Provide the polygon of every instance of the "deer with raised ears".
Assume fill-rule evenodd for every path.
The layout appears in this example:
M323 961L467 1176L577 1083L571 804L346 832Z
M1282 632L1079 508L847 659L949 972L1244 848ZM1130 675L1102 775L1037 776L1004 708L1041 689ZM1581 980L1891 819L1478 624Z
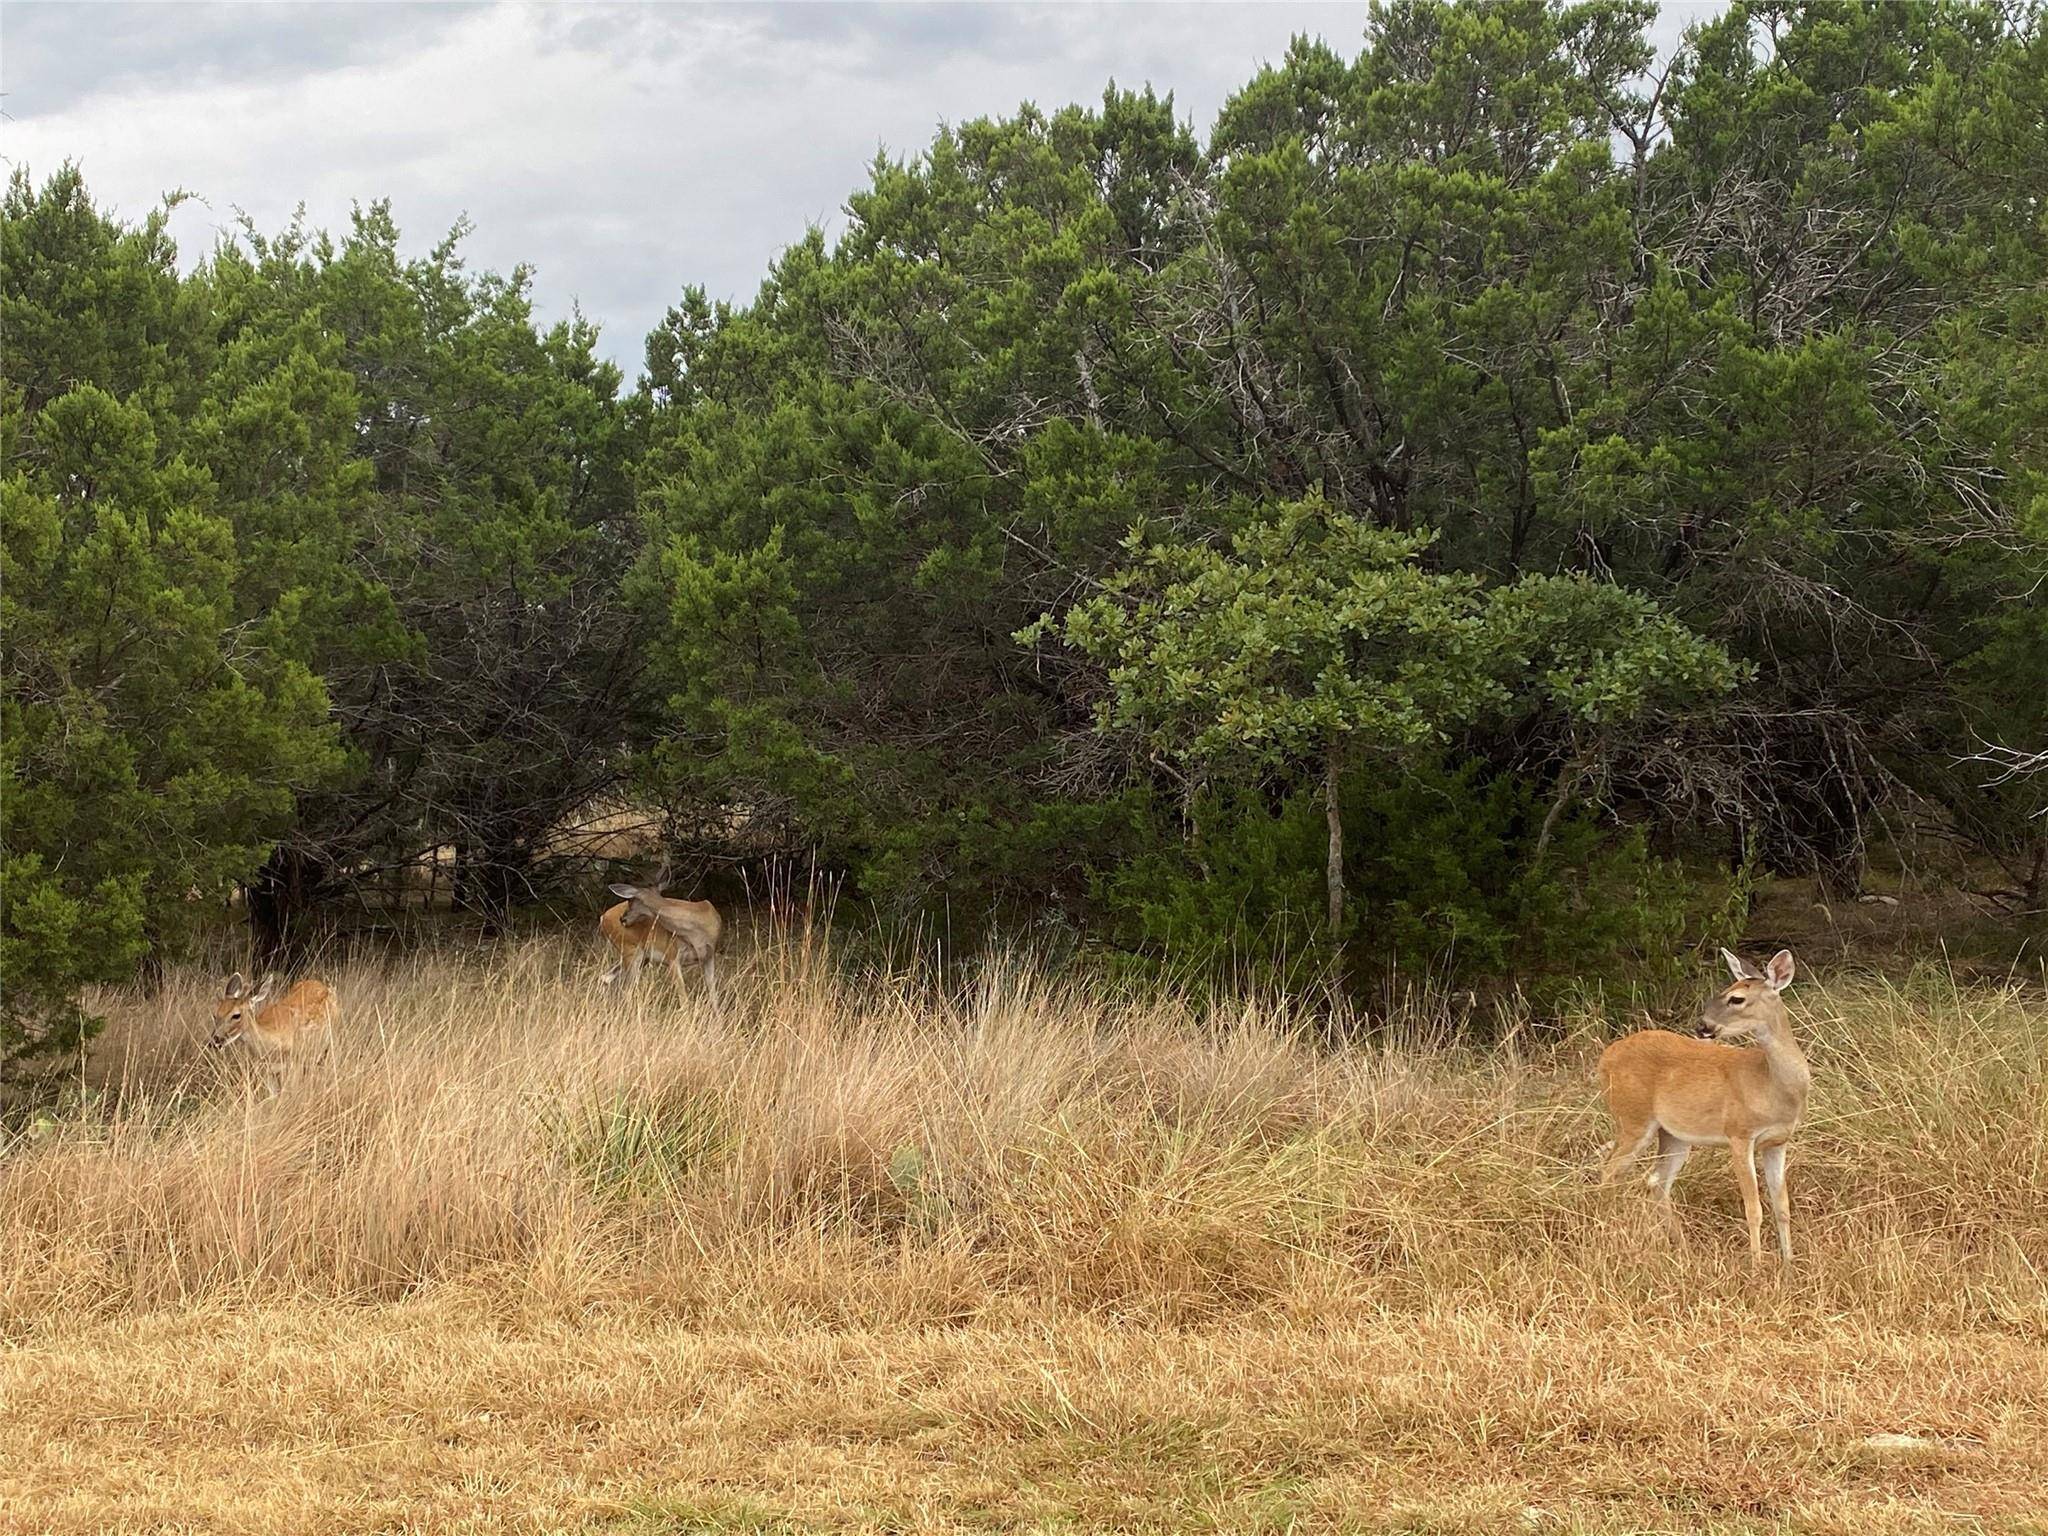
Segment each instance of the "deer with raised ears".
M1804 1110L1811 1082L1809 1066L1791 1031L1781 994L1795 974L1792 952L1780 950L1763 970L1723 949L1733 980L1701 1009L1698 1039L1663 1030L1643 1030L1610 1044L1600 1058L1597 1074L1617 1133L1600 1181L1611 1182L1634 1157L1655 1145L1656 1163L1649 1180L1673 1237L1680 1233L1671 1205L1671 1187L1694 1146L1727 1146L1745 1208L1753 1265L1763 1261L1758 1166L1774 1212L1780 1256L1788 1265L1793 1255L1785 1166L1786 1148Z
M622 981L628 989L636 983L642 966L650 956L666 963L678 985L682 984L685 965L699 968L714 1006L717 1001L716 959L723 928L722 919L713 903L666 897L661 890L667 871L665 865L663 875L651 886L610 885L610 893L623 899L601 914L600 931L616 953L615 963L599 978L604 986Z
M301 980L278 996L274 974L266 976L262 986L252 992L239 971L227 979L222 996L214 1004L210 1045L218 1050L239 1042L264 1067L274 1092L281 1086L286 1067L316 1052L331 1050L331 1029L339 1007L333 989L318 980Z

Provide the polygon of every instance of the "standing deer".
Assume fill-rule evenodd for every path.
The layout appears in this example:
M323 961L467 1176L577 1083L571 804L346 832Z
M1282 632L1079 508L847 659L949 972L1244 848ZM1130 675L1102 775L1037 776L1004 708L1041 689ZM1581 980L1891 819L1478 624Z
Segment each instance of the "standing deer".
M602 913L599 929L618 957L600 980L607 987L623 979L625 987L633 987L649 954L665 962L679 986L682 982L684 965L699 967L714 1006L717 1002L716 953L724 924L713 903L665 897L658 884L649 887L614 884L608 889L622 900Z
M1649 1181L1674 1239L1680 1231L1671 1203L1671 1186L1695 1145L1727 1145L1745 1208L1753 1266L1762 1261L1761 1214L1757 1177L1758 1163L1772 1203L1781 1259L1792 1260L1789 1199L1785 1183L1786 1146L1803 1113L1811 1081L1809 1066L1792 1034L1780 994L1794 977L1794 956L1782 949L1762 972L1724 948L1721 953L1735 980L1702 1008L1698 1039L1662 1030L1643 1030L1609 1044L1599 1060L1598 1075L1617 1133L1601 1175L1602 1184L1612 1181L1632 1159L1655 1141L1658 1159Z
M228 978L221 997L214 1005L210 1045L218 1050L239 1041L265 1069L273 1092L279 1091L287 1066L317 1051L331 1052L333 1023L339 1008L333 989L318 980L300 980L281 996L275 996L275 973L266 976L260 989L251 994L240 971Z

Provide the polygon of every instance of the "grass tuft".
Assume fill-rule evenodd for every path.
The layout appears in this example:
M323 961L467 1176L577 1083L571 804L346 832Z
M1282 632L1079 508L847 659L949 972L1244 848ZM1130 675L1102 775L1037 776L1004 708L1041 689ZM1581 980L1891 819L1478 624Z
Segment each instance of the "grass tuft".
M737 974L722 1011L656 977L624 999L593 988L589 955L541 942L484 958L452 955L344 970L338 1059L272 1096L198 1047L210 977L100 1000L114 1018L70 1110L4 1132L0 1180L0 1511L31 1510L28 1528L809 1530L1018 1529L1816 1530L2027 1529L2048 1496L2048 1006L2038 980L1965 988L1940 971L1805 982L1790 995L1817 1086L1791 1161L1799 1267L1782 1279L1749 1273L1739 1201L1722 1157L1695 1158L1677 1188L1686 1245L1664 1244L1637 1188L1596 1189L1587 1170L1606 1132L1590 1069L1611 1022L1590 1009L1569 1032L1476 1051L1408 1026L1329 1050L1280 1002L1191 1003L1000 965L949 991L921 978L847 980L804 954L767 948Z

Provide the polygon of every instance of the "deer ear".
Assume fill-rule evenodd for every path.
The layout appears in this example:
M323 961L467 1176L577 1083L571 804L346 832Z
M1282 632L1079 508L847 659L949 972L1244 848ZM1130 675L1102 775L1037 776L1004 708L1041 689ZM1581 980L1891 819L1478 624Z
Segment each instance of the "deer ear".
M1782 991L1794 979L1795 971L1794 957L1788 948L1776 953L1769 962L1765 979L1774 992Z
M230 999L239 999L244 995L247 989L247 984L241 972L237 971L228 978L224 988L223 997Z
M252 1004L259 1003L268 998L274 989L275 981L275 972L270 972L265 974L260 990L256 991L249 999Z
M614 883L608 886L610 893L616 896L631 901L639 895L639 888L630 885Z
M1743 959L1725 947L1720 949L1720 953L1734 980L1741 981L1753 978L1754 973Z

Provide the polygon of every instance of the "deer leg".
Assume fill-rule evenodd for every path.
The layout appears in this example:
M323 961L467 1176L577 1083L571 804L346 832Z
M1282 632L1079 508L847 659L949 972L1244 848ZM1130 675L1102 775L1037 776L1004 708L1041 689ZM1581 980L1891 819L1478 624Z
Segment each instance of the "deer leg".
M1650 1179L1666 1229L1674 1243L1683 1244L1683 1232L1672 1204L1672 1186L1692 1151L1692 1145L1665 1131L1660 1131L1657 1162Z
M622 985L627 990L632 990L637 984L640 972L645 960L645 947L641 946L632 950L625 958L623 962Z
M707 954L702 963L701 972L707 987L710 1000L714 1008L718 1005L716 958L715 954Z
M1761 1208L1755 1164L1755 1147L1751 1140L1744 1138L1730 1140L1730 1155L1736 1180L1743 1199L1750 1243L1752 1268L1760 1265L1762 1258L1761 1233Z
M1786 1144L1781 1142L1761 1150L1760 1161L1764 1182L1769 1195L1775 1220L1779 1248L1782 1262L1789 1265L1793 1258L1789 1199L1785 1179Z
M1600 1184L1611 1183L1622 1171L1650 1142L1659 1129L1653 1120L1636 1129L1618 1124L1612 1152L1608 1156L1601 1172Z

